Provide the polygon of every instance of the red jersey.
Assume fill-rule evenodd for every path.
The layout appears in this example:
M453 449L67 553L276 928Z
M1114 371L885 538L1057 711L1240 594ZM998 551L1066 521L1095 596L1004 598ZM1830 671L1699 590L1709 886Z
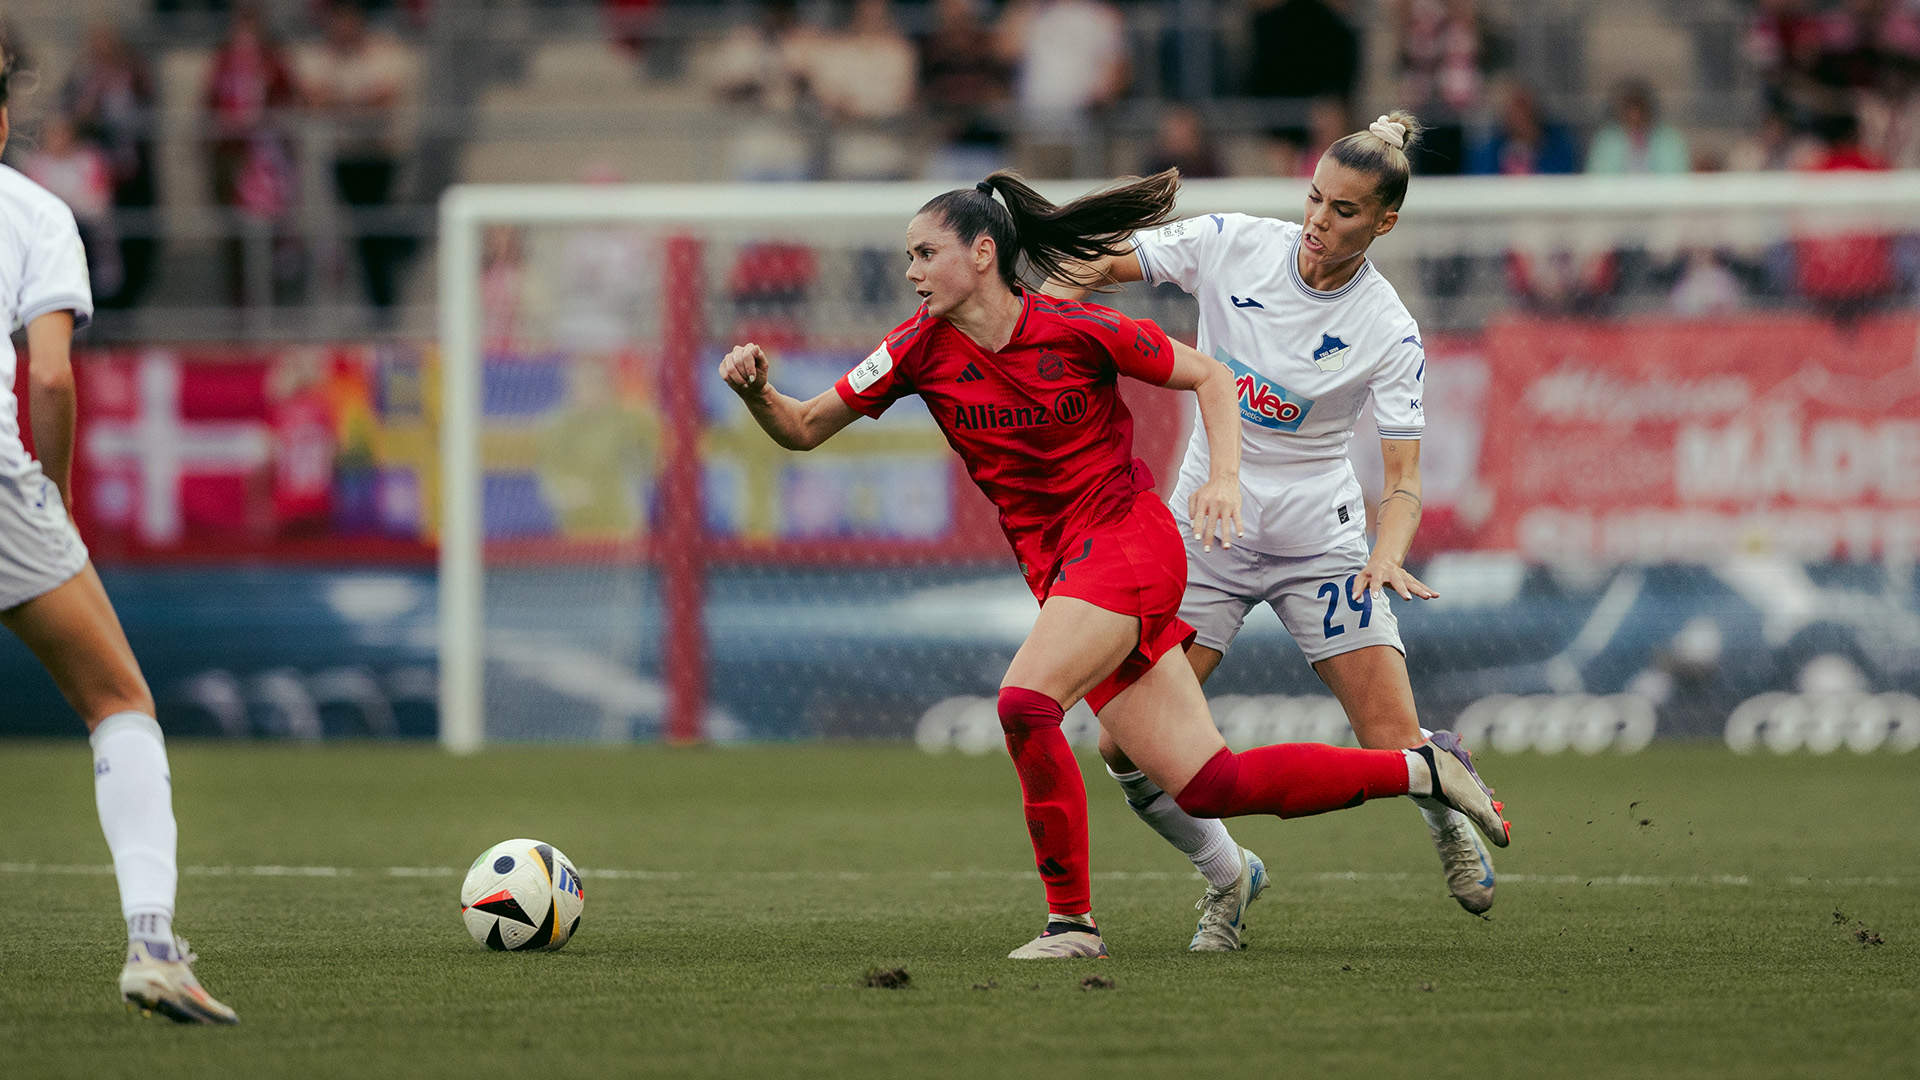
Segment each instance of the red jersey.
M879 417L894 401L909 394L920 394L974 481L998 509L1000 522L1029 582L1050 578L1064 540L1084 529L1124 517L1138 493L1153 489L1152 473L1132 455L1132 419L1117 390L1119 373L1163 386L1174 370L1169 337L1152 321L1136 321L1114 310L1027 292L1013 336L1000 352L988 352L943 318L930 318L925 307L887 336L881 346L835 384L847 406L869 417Z

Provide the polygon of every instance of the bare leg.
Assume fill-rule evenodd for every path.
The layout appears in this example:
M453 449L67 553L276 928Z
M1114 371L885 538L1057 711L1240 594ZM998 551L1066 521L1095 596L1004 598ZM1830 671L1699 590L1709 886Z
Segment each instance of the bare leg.
M1390 645L1375 645L1327 658L1312 666L1340 702L1362 747L1381 749L1410 749L1423 742L1404 656Z
M41 661L62 693L91 731L108 717L125 711L154 716L154 701L111 604L91 563L77 575L51 591L0 613L0 622L22 640Z
M1407 749L1418 745L1426 738L1420 727L1404 656L1392 646L1377 645L1330 657L1313 666L1341 703L1362 747ZM1466 818L1431 796L1414 798L1441 858L1450 894L1470 913L1483 914L1494 904L1495 874L1490 852L1479 842Z
M1223 652L1196 643L1186 646L1186 656L1199 683L1204 684L1216 669L1223 657ZM1099 736L1099 751L1111 772L1118 774L1133 772L1137 767L1123 752L1103 724Z
M0 621L32 649L91 732L97 810L113 859L133 954L172 960L175 946L171 931L177 881L177 832L172 811L170 770L151 695L95 570L89 564L72 578L48 592L0 614Z
M1138 644L1140 621L1137 617L1117 614L1075 597L1058 596L1047 599L1033 628L1010 665L1002 681L1002 687L1018 686L1048 695L1065 707L1077 702L1116 669Z

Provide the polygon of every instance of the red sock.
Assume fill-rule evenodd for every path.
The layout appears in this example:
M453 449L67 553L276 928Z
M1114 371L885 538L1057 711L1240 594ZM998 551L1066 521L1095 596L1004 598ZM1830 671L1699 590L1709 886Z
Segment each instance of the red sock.
M1051 913L1077 914L1091 911L1086 793L1081 772L1061 729L1062 707L1050 697L1024 688L1006 687L999 692L999 714L1009 750L1021 782L1026 820Z
M1181 791L1175 802L1193 817L1222 818L1253 814L1276 814L1284 818L1306 816L1355 806L1370 799L1407 794L1409 783L1403 751L1341 748L1311 743L1263 746L1237 754L1223 747Z

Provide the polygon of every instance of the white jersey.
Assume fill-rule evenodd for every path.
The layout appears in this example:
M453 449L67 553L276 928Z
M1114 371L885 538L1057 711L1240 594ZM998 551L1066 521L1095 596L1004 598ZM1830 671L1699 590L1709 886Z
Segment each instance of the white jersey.
M1230 367L1236 377L1242 420L1242 511L1246 534L1234 543L1268 555L1295 557L1324 554L1364 534L1363 494L1346 453L1359 413L1371 394L1375 419L1383 439L1419 439L1425 426L1420 400L1425 359L1417 325L1385 278L1366 261L1347 284L1331 293L1312 290L1301 279L1297 262L1301 225L1239 214L1213 215L1178 222L1134 236L1135 249L1146 283L1171 282L1198 298L1198 348ZM1186 525L1188 497L1208 479L1209 457L1205 430L1196 423L1170 505L1177 520Z
M63 310L73 311L76 328L89 322L93 308L85 256L72 211L59 198L10 167L0 165L0 312L10 333L47 313ZM13 393L18 358L9 339L0 350L0 475L20 476L31 464L21 440L18 413L20 405Z

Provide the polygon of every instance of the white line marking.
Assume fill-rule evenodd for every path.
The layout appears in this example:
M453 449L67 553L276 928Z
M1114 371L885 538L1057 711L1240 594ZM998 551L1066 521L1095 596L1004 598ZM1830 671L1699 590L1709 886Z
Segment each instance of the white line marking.
M581 873L586 879L667 882L717 878L763 882L900 880L918 878L940 881L963 879L1022 881L1038 879L1037 872L972 869L887 873L852 871L708 871L589 869ZM184 877L300 877L333 878L368 875L404 878L452 878L461 873L453 867L351 867L258 865L250 866L191 866L179 868ZM1503 884L1657 887L1752 887L1757 883L1751 875L1701 875L1679 876L1620 874L1598 875L1502 873L1498 880ZM1920 887L1920 878L1878 876L1827 878L1794 875L1771 880L1785 886ZM0 862L0 874L112 876L112 864L50 864ZM1306 874L1294 880L1327 883L1393 883L1427 879L1425 873L1344 871ZM1174 881L1201 880L1197 872L1144 870L1094 872L1091 879L1103 881Z

